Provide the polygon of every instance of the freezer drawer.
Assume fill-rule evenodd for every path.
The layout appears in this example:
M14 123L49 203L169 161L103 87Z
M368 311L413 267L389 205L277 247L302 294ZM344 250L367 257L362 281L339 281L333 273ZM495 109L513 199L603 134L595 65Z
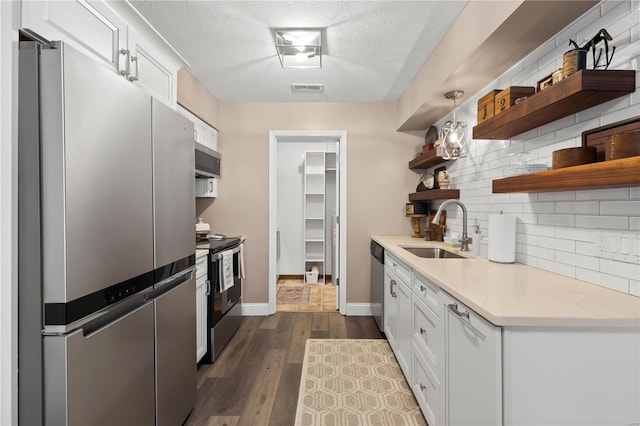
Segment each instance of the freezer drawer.
M156 349L156 405L157 425L164 426L181 425L195 405L197 385L196 378L197 369L196 358L196 291L194 274L188 273L188 279L155 299ZM184 275L173 280L184 280Z
M50 425L153 425L155 420L154 405L154 345L153 302L148 302L137 309L94 331L91 324L68 335L44 337L45 403L45 424Z

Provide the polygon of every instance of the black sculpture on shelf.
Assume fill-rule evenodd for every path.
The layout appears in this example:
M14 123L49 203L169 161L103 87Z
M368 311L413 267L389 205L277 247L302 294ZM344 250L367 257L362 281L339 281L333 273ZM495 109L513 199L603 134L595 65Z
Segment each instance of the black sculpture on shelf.
M593 69L608 69L614 55L616 47L614 45L609 56L609 47L608 42L613 40L611 36L604 28L599 30L596 35L581 47L573 40L570 39L569 44L573 46L575 49L587 52L592 49L593 63ZM597 45L602 42L604 42L605 64L599 64L602 57L603 50L602 46L597 50ZM596 49L598 52L596 58Z

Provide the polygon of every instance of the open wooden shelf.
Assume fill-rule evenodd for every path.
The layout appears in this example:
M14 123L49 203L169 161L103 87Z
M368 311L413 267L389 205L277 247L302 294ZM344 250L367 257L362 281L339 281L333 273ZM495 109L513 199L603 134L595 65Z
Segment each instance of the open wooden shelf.
M626 158L576 166L553 170L493 180L492 185L492 193L531 192L542 192L611 187L640 186L640 156Z
M434 150L429 151L414 159L409 162L409 169L413 170L420 169L426 169L431 167L442 163L448 160L442 158L436 155L436 149L432 149Z
M473 139L507 139L511 137L575 113L625 95L634 92L636 85L635 81L636 71L632 70L581 70L546 89L531 96L522 103L512 106L499 114L473 127Z
M460 195L460 191L457 189L433 189L409 194L409 201L430 201L435 200L454 199L458 199Z

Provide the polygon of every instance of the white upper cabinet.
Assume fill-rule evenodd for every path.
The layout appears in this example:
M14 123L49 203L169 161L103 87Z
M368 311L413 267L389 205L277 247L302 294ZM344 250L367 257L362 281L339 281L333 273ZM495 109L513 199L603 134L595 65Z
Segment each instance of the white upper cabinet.
M177 111L185 117L193 122L194 126L194 140L199 143L204 145L209 148L217 151L218 147L218 130L212 127L202 120L180 105L177 105Z
M120 50L127 47L127 23L101 2L76 0L74 1L22 1L22 28L51 41L56 40L62 40L88 52L111 66L118 71L122 62L123 70L125 65L120 55Z
M157 99L173 107L176 105L176 92L177 71L184 63L182 59L161 37L158 33L140 18L128 2L113 2L108 5L102 1L72 0L51 0L47 1L23 1L21 28L50 41L57 40L65 42L106 63L125 78L137 85Z

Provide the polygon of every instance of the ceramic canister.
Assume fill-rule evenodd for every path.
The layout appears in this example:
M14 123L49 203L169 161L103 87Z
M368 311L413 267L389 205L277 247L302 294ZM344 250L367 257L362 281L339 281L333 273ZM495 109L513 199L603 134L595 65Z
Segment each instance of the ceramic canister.
M582 69L586 68L586 64L587 50L583 49L574 49L564 53L563 58L563 69L562 73L563 79L570 75Z

